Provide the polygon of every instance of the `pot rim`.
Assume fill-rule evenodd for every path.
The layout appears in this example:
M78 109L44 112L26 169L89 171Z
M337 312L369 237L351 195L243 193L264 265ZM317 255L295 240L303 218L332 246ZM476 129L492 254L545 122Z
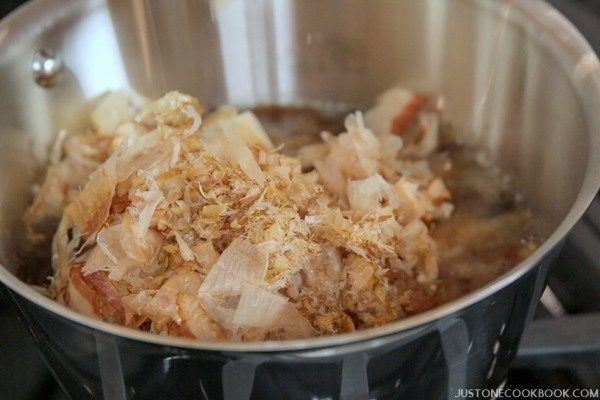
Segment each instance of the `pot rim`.
M78 313L44 296L20 280L0 264L0 280L13 291L40 307L58 316L89 328L128 339L153 344L187 349L238 352L275 352L299 350L315 350L325 347L337 346L375 339L420 327L450 315L482 300L512 283L529 271L567 235L570 230L581 217L595 196L600 186L600 131L591 127L588 122L591 145L586 173L574 204L562 222L534 253L507 272L488 284L464 296L427 311L378 327L338 335L298 340L247 342L240 343L223 341L213 342L180 337L162 336L107 323ZM552 45L560 46L561 56L570 58L573 68L580 61L587 60L586 85L575 86L575 90L581 95L582 90L600 95L600 62L589 44L571 23L555 8L543 1L512 0L509 6L517 8L527 22L533 23L543 34L547 35ZM21 6L0 21L0 48L8 49L24 35L32 35L67 13L73 12L70 7L89 8L103 3L97 0L35 0ZM484 0L470 0L478 7L495 7L498 12L502 2L488 3ZM590 113L584 111L588 120ZM571 81L576 79L571 72Z

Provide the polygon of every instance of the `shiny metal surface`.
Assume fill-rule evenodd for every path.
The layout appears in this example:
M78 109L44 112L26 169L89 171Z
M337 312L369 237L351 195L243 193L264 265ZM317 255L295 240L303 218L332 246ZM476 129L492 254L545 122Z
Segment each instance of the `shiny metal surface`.
M291 351L252 352L196 349L161 345L110 334L60 317L13 293L27 326L38 342L47 362L71 399L145 399L149 398L246 400L251 399L332 399L349 400L386 399L449 399L456 395L459 388L496 388L504 381L527 319L528 310L534 307L544 284L545 274L555 253L545 255L544 260L511 284L474 304L449 315L415 328L373 339L330 346L318 349L310 348Z
M222 393L228 375L252 371L248 381L254 382L253 397L262 390L293 390L277 386L278 377L289 373L308 385L315 380L312 370L323 360L335 384L323 391L333 398L350 393L373 393L381 381L381 399L411 387L425 390L428 383L410 374L423 372L440 398L462 384L493 386L500 383L512 357L525 321L539 297L552 253L591 201L600 183L600 62L589 46L561 15L542 1L517 0L509 1L459 0L448 1L278 0L243 1L231 0L179 0L171 2L78 0L39 0L26 5L0 23L0 182L0 280L9 287L52 366L65 383L69 376L84 386L72 392L74 399L110 392L112 398L133 397L147 381L138 377L141 364L162 380L194 373L220 382L214 387L197 386L218 397L243 398L248 392ZM366 107L376 94L397 82L413 88L443 94L449 118L464 134L464 139L484 147L492 159L514 176L517 185L537 212L549 237L538 251L506 275L470 295L430 311L378 328L334 337L278 343L209 343L151 335L100 322L77 314L41 296L14 277L14 250L19 244L20 216L26 206L31 182L36 178L35 159L43 159L45 146L59 127L82 127L83 103L107 90L129 86L152 97L174 88L200 97L210 105L225 103L244 105L267 102ZM30 58L40 48L57 49L65 64L60 81L50 89L42 89L31 79ZM496 355L493 351L495 341L504 331L509 339ZM341 390L341 382L362 382L362 388ZM101 365L115 365L113 356L121 363L121 375ZM250 355L258 357L230 366L229 361Z
M31 67L34 80L39 86L48 88L57 84L60 74L63 69L63 63L60 55L50 49L39 49L33 56L31 63Z

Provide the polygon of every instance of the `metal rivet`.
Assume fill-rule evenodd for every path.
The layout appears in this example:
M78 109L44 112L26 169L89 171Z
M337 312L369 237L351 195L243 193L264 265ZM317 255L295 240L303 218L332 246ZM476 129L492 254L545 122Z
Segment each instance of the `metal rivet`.
M52 87L57 83L60 73L63 68L63 64L62 60L58 54L52 50L46 49L39 49L34 55L32 59L31 66L35 82L40 86L46 88Z

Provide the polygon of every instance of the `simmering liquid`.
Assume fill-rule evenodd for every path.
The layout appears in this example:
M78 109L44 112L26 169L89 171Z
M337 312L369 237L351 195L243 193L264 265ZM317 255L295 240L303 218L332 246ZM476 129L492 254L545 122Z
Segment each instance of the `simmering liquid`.
M483 286L509 270L532 253L537 246L533 215L511 187L509 177L497 169L478 162L478 151L457 143L452 126L446 125L441 128L441 146L428 160L433 173L441 177L452 194L452 201L455 207L451 217L431 224L430 229L439 251L439 278L434 304L428 304L427 308L450 301ZM343 131L343 116L326 116L311 108L293 108L273 106L262 106L253 110L275 142L284 144L283 151L292 156L303 145L319 141L320 131L335 133Z

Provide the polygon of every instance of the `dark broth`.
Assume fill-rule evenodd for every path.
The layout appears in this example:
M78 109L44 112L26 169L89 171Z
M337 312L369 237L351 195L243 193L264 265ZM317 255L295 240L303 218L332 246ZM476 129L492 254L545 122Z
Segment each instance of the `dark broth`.
M455 210L450 218L430 225L431 232L439 251L439 275L435 303L441 304L461 296L487 284L516 265L534 251L537 246L532 214L522 202L511 187L508 177L495 168L482 166L477 160L477 150L458 144L453 128L447 124L442 126L440 134L441 148L428 159L432 172L442 177L451 193ZM292 156L301 146L319 141L320 131L335 133L343 132L343 115L325 116L313 108L298 107L263 106L252 109L276 144L284 143L283 151ZM443 167L449 162L451 167L448 171Z

